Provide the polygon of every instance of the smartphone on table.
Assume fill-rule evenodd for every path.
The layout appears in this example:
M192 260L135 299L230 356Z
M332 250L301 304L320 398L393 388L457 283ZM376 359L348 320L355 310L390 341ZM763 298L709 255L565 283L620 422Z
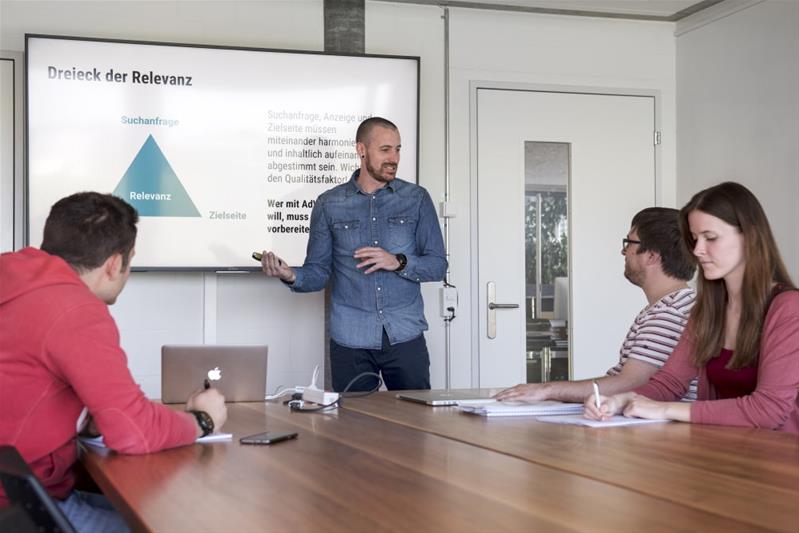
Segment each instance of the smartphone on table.
M252 444L256 445L261 444L271 444L296 438L299 434L296 432L288 432L269 431L240 438L240 444Z

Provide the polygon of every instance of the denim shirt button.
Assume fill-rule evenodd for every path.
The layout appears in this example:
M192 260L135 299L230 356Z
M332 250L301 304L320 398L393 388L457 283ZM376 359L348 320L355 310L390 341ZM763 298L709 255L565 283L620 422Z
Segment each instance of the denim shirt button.
M381 287L377 287L377 291L381 291L383 289Z
M377 245L378 243L377 239L376 241L375 239L374 244Z

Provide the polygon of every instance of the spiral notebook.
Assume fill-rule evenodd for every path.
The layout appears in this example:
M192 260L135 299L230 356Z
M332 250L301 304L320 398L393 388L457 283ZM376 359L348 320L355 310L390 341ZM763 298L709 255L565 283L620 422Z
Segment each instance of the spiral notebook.
M462 404L458 407L462 412L475 415L491 417L510 416L533 416L582 414L583 410L583 403L565 403L557 401L547 400L532 402L521 402L497 401L475 405Z

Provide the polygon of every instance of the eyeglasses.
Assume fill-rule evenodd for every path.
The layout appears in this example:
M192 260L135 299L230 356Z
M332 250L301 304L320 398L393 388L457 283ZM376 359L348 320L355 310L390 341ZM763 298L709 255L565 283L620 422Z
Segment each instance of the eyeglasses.
M626 249L629 244L641 244L641 240L634 240L626 238L622 238L623 247L622 245L623 250L627 250Z

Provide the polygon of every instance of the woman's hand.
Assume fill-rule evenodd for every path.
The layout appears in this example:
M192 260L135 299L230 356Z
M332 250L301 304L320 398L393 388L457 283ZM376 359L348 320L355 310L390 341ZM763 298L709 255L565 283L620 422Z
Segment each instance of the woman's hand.
M690 420L690 404L685 402L661 402L652 400L640 395L636 395L628 404L623 411L624 416L651 419L666 419L689 422Z
M610 396L599 396L599 407L597 407L596 395L592 394L585 399L584 406L584 417L595 420L605 420L609 419L613 416L623 412L633 397L638 396L633 393L624 393Z

